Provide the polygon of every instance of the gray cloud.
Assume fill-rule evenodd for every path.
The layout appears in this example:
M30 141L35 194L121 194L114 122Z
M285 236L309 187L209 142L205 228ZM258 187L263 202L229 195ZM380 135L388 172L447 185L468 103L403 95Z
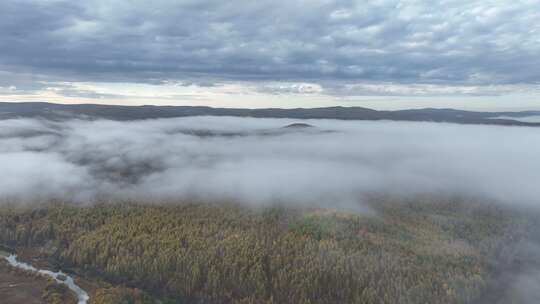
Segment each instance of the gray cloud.
M8 73L15 70L48 75L74 80L153 82L170 79L186 79L204 83L208 79L254 81L258 80L323 82L327 80L349 82L362 81L467 85L505 84L537 84L540 80L540 21L539 2L535 0L523 1L350 1L346 0L277 2L273 1L173 1L169 0L128 2L99 0L81 1L4 0L0 4L3 17L0 21L0 64Z
M22 119L0 121L0 170L3 174L0 197L13 200L37 200L55 197L87 201L103 195L123 198L174 199L193 197L214 200L228 199L256 205L280 202L296 205L346 207L358 206L364 196L376 192L410 195L425 193L455 193L481 197L519 206L537 206L539 171L540 136L534 128L523 128L422 123L382 122L349 122L326 120L307 121L317 129L293 130L280 128L294 121L285 119L260 119L216 117L191 117L189 118L149 120L133 122L71 120L62 122Z

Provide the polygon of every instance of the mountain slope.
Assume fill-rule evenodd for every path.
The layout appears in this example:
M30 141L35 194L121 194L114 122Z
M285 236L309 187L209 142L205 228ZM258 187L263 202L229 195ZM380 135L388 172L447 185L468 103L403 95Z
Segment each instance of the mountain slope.
M540 126L540 123L519 121L519 117L540 116L540 111L508 112L477 112L449 109L418 109L391 111L381 111L360 107L337 107L280 109L276 108L258 109L218 108L199 106L125 106L84 104L68 105L40 102L30 103L0 103L0 119L23 117L42 117L52 119L63 119L75 116L93 118L101 118L117 120L129 120L209 115L210 116L227 116L273 118L318 119L365 120L425 121L470 124L513 125L520 126Z

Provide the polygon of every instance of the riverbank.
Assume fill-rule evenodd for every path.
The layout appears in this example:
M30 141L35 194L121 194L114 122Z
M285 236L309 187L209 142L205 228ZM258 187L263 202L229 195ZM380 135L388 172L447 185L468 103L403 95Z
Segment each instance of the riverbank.
M78 304L87 304L89 299L88 293L76 284L75 285L74 279L70 276L66 274L61 271L55 272L48 270L38 269L26 263L18 261L16 255L11 254L5 258L11 267L13 267L32 273L34 273L51 278L58 284L64 285L72 291L76 295Z
M0 264L0 298L2 298L2 303L9 304L17 304L21 303L32 304L39 304L44 303L42 296L47 284L47 280L43 278L31 277L21 273L14 272L2 261Z
M58 303L73 304L77 303L76 297L68 289L45 276L20 269L11 266L5 258L8 254L4 252L0 252L0 295L1 303L6 304L19 304L23 303L28 304Z
M112 304L139 301L135 303L158 303L140 290L113 285L90 274L75 274L74 269L60 267L56 262L46 258L40 254L40 249L36 247L7 247L0 244L0 304L35 304L39 303L46 304ZM60 270L65 269L67 274ZM17 255L11 254L16 252Z

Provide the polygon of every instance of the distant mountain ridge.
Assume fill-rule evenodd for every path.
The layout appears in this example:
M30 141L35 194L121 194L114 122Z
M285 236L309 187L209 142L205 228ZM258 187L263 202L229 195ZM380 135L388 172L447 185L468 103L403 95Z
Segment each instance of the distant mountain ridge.
M449 109L436 109L432 108L388 111L381 111L360 107L342 107L304 108L284 109L276 108L254 109L228 108L215 108L203 106L129 106L86 104L60 104L41 102L0 102L0 119L23 117L41 117L51 119L63 119L75 117L100 118L116 120L130 120L195 116L226 116L272 118L317 119L364 120L422 121L470 124L508 125L521 126L540 126L540 122L529 122L519 121L519 118L534 116L540 116L540 111L504 112L479 112Z

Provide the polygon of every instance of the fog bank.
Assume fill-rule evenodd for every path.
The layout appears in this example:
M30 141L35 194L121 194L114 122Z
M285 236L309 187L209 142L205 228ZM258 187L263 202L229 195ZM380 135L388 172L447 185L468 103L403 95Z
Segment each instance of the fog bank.
M0 197L5 201L34 201L55 198L87 202L103 196L144 199L181 199L193 197L212 200L232 200L255 205L278 203L312 206L356 207L366 194L377 192L412 195L429 192L455 193L480 196L511 204L536 206L540 192L540 130L535 128L379 121L374 122L356 121L266 119L219 117L189 117L126 122L73 120L61 122L30 119L0 120L0 170L1 174ZM308 122L316 128L282 128L294 122Z

